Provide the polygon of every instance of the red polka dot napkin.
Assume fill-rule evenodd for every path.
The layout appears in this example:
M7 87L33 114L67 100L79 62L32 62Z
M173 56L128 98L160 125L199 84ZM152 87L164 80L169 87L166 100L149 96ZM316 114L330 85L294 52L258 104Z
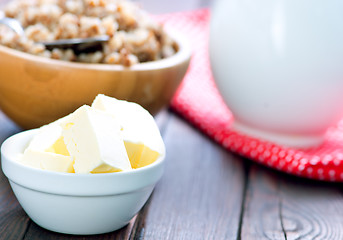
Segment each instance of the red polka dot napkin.
M330 129L326 135L325 142L320 146L315 148L303 150L281 146L270 142L264 141L243 135L230 128L232 121L232 116L230 111L226 106L219 94L211 74L208 56L208 39L209 11L205 9L195 11L182 13L175 13L158 16L159 20L164 23L165 27L176 29L188 37L193 49L193 55L188 72L174 97L171 103L171 107L186 119L225 148L262 164L281 171L296 175L313 179L331 181L343 182L343 120L336 126Z

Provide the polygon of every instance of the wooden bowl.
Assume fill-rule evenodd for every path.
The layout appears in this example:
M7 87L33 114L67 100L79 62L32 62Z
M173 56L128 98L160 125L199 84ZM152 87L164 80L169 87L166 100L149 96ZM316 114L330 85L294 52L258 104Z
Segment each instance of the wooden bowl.
M2 46L0 46L0 109L16 123L24 129L35 128L53 121L70 113L84 104L91 104L96 95L100 93L120 99L136 102L148 110L151 114L155 114L168 104L185 74L189 64L191 53L186 41L181 37L175 34L169 35L177 42L178 50L174 56L161 60L139 64L126 68L120 65L76 63L50 59L32 55Z

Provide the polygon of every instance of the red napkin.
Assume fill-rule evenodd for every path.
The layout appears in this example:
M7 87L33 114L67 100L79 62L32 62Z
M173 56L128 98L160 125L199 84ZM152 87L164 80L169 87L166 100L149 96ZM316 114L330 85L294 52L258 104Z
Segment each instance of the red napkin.
M188 38L193 48L193 55L188 72L173 99L170 106L191 123L217 142L225 148L269 167L291 174L313 179L321 180L343 182L343 120L336 126L332 128L327 132L324 143L320 146L315 148L303 150L281 146L270 142L264 141L247 136L234 131L231 127L232 121L232 114L223 101L216 87L211 73L208 55L209 13L207 9L197 10L197 11L169 14L158 16L158 19L168 28L176 29Z

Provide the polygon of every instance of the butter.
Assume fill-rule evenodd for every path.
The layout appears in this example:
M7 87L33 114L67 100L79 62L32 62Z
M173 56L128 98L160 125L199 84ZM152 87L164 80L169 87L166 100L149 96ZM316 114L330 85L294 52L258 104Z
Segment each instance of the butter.
M119 100L99 94L96 98L91 107L86 105L82 106L73 113L54 122L40 128L20 158L21 163L36 168L53 171L71 173L108 173L126 171L146 166L156 161L160 156L165 154L165 147L158 128L153 118L148 111L137 104Z
M66 120L61 123L62 129L62 135L67 149L74 161L74 165L75 173L97 173L123 171L132 170L131 166L125 147L121 131L121 127L115 118L111 115L103 111L84 105L71 114Z
M44 151L54 153L60 154L66 156L70 156L69 151L68 151L66 146L64 140L63 136L60 136L55 142L55 143Z
M24 153L21 160L22 163L29 166L46 170L61 172L67 172L71 173L74 172L73 165L73 161L68 152L65 151L65 146L63 142L62 135L62 129L60 125L55 122L45 126L41 127L38 132L29 144Z
M40 151L44 151L52 146L62 135L62 128L57 122L53 122L40 128L34 138L31 140L27 149L30 149Z
M124 141L125 146L131 163L132 168L134 168L134 169L146 166L154 162L161 155L157 152L152 150L143 144L138 144L127 141Z
M152 163L157 160L158 157L165 154L165 147L158 128L153 117L151 116L149 112L139 105L135 103L120 100L100 94L99 94L92 103L92 108L102 110L114 116L121 125L122 134L129 159L133 168L143 167Z
M74 172L73 163L72 159L70 157L50 152L36 151L29 149L25 151L23 156L22 163L28 165L32 167L39 168L45 170L60 172L72 173Z

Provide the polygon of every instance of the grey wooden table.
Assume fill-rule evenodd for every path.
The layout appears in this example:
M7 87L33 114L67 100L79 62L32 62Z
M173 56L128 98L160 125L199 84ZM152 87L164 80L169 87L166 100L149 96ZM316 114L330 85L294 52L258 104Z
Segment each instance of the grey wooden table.
M343 239L343 197L342 184L324 183L302 179L283 174L258 165L225 150L216 144L171 111L164 111L156 117L161 130L167 149L166 167L164 176L158 184L147 204L131 222L128 226L118 231L102 235L90 236L76 236L59 234L43 229L30 220L20 206L12 192L5 176L0 171L0 239L159 239L300 239ZM6 138L20 130L0 112L0 144Z

